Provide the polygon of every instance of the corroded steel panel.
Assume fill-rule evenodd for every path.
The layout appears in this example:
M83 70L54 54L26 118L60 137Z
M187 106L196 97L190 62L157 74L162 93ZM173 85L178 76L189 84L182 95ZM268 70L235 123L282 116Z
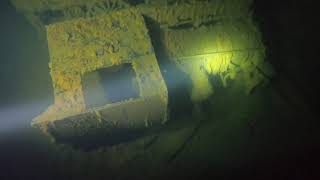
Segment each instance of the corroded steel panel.
M55 103L44 113L34 120L33 125L39 127L55 137L59 137L66 140L70 137L78 137L87 136L94 133L95 130L103 128L108 133L114 129L141 129L165 123L166 117L168 98L167 89L161 74L143 17L135 10L129 9L112 13L108 15L87 19L81 19L54 24L47 27L47 34L51 60L50 65L52 80L53 79ZM122 64L131 64L136 76L136 80L139 91L139 97L130 99L93 108L86 107L83 88L83 77L88 73L96 71L103 68L111 68Z

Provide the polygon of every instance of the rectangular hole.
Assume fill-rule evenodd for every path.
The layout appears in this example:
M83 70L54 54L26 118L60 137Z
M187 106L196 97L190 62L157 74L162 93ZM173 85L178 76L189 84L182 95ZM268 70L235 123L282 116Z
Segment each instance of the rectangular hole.
M100 69L96 71L85 74L83 78L83 90L85 99L86 107L89 108L101 106L112 103L119 102L133 98L139 98L139 89L136 78L136 75L131 65L132 64L121 64L123 65L114 66L107 68Z

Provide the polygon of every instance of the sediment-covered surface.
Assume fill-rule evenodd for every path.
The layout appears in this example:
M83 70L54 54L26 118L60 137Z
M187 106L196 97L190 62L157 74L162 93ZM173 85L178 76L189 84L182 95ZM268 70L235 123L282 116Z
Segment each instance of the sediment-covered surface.
M318 67L313 65L317 60L316 47L307 40L313 40L315 32L309 14L312 9L303 10L305 4L298 0L285 1L269 0L253 6L266 43L267 58L277 70L277 74L267 86L255 86L248 95L243 90L241 81L230 82L225 86L219 75L212 74L208 76L214 93L203 102L196 105L191 101L192 81L188 74L165 54L159 53L161 39L153 38L158 36L151 36L157 59L168 88L170 108L170 120L164 129L148 132L142 137L112 146L100 146L88 149L84 149L53 143L42 133L30 128L31 119L45 109L50 103L38 103L32 99L42 98L46 92L49 100L53 99L52 85L50 81L40 80L45 77L49 79L48 69L49 55L43 55L47 42L38 41L30 24L10 6L9 11L1 11L1 37L1 51L4 55L2 60L1 71L0 132L0 179L144 179L204 179L210 177L214 179L319 179L318 165L319 159L319 138L317 106L312 106L319 95L316 90ZM12 106L11 111L6 110L11 107L5 102L17 100L24 101L24 106ZM161 34L160 28L148 28L153 35ZM16 127L20 123L25 123L24 129ZM26 7L34 1L23 1ZM210 66L209 70L213 72L217 69ZM182 26L182 28L192 28L193 26ZM182 32L190 30L182 29Z

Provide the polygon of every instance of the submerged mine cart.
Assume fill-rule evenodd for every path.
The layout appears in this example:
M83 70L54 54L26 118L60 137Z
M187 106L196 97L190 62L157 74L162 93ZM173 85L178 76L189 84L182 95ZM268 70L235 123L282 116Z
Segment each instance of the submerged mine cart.
M45 112L33 121L33 126L38 127L50 135L58 142L77 144L91 143L97 141L115 143L126 140L129 136L138 134L151 127L159 127L167 121L168 103L168 91L158 63L163 60L156 57L165 58L188 76L192 85L190 97L193 102L200 102L211 96L214 92L214 86L208 78L212 75L217 76L225 88L232 82L243 89L245 93L249 93L257 86L266 81L272 72L268 64L265 60L265 51L260 34L253 21L250 9L251 0L152 0L148 1L122 0L97 0L93 1L75 0L31 0L26 5L26 0L11 0L16 7L42 32L46 32L50 56L50 67L54 90L54 104Z

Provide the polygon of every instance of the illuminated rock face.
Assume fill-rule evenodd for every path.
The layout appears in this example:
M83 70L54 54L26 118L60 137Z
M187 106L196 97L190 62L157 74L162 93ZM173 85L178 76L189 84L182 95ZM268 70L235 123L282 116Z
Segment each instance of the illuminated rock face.
M267 82L272 73L272 69L265 60L265 50L261 39L261 35L254 22L250 10L251 0L152 0L148 1L124 0L32 0L27 3L23 0L11 0L18 10L22 12L42 33L47 31L51 62L50 67L55 90L55 104L45 113L34 121L34 124L57 136L64 135L61 139L78 135L85 136L91 133L96 134L100 126L106 133L113 130L105 130L114 127L135 129L165 122L167 106L167 91L158 66L163 60L155 57L166 57L172 65L176 66L188 76L192 85L190 92L190 98L195 103L203 102L214 94L215 84L210 81L213 77L219 80L226 89L231 84L240 87L244 94L248 94L259 85ZM122 103L115 103L107 89L113 84L99 85L100 81L107 79L101 75L104 70L113 72L109 68L122 69L129 64L133 72L132 78L136 80L126 83L134 85L133 99ZM93 107L108 104L105 108L88 112ZM125 111L112 111L120 107ZM110 114L115 116L105 121ZM81 128L76 128L81 120ZM51 121L68 118L64 121ZM110 119L120 119L116 122ZM150 35L146 27L150 28Z
M65 141L72 140L73 137L91 136L93 137L97 134L109 134L115 131L139 130L165 123L166 119L167 106L168 98L166 86L160 71L143 17L134 9L118 11L108 15L89 19L80 19L53 24L47 27L47 34L51 60L50 65L52 79L54 87L55 104L53 105L33 122L33 125L39 127L55 137L58 140ZM128 78L124 83L117 79L113 82L103 81L103 79L122 69L125 64L136 75ZM137 86L132 88L136 90L136 96L130 97L122 97L127 89L116 89L112 91L109 89L113 87L125 88L130 87L130 80ZM98 90L102 96L97 98L103 99L103 93L110 97L98 105L93 105L89 106L87 102L91 97L97 95ZM101 72L95 80L85 78L91 74L110 69L110 73L105 75ZM85 81L95 81L91 87L92 91L84 87ZM115 95L116 91L122 92ZM118 98L119 102L115 102Z

